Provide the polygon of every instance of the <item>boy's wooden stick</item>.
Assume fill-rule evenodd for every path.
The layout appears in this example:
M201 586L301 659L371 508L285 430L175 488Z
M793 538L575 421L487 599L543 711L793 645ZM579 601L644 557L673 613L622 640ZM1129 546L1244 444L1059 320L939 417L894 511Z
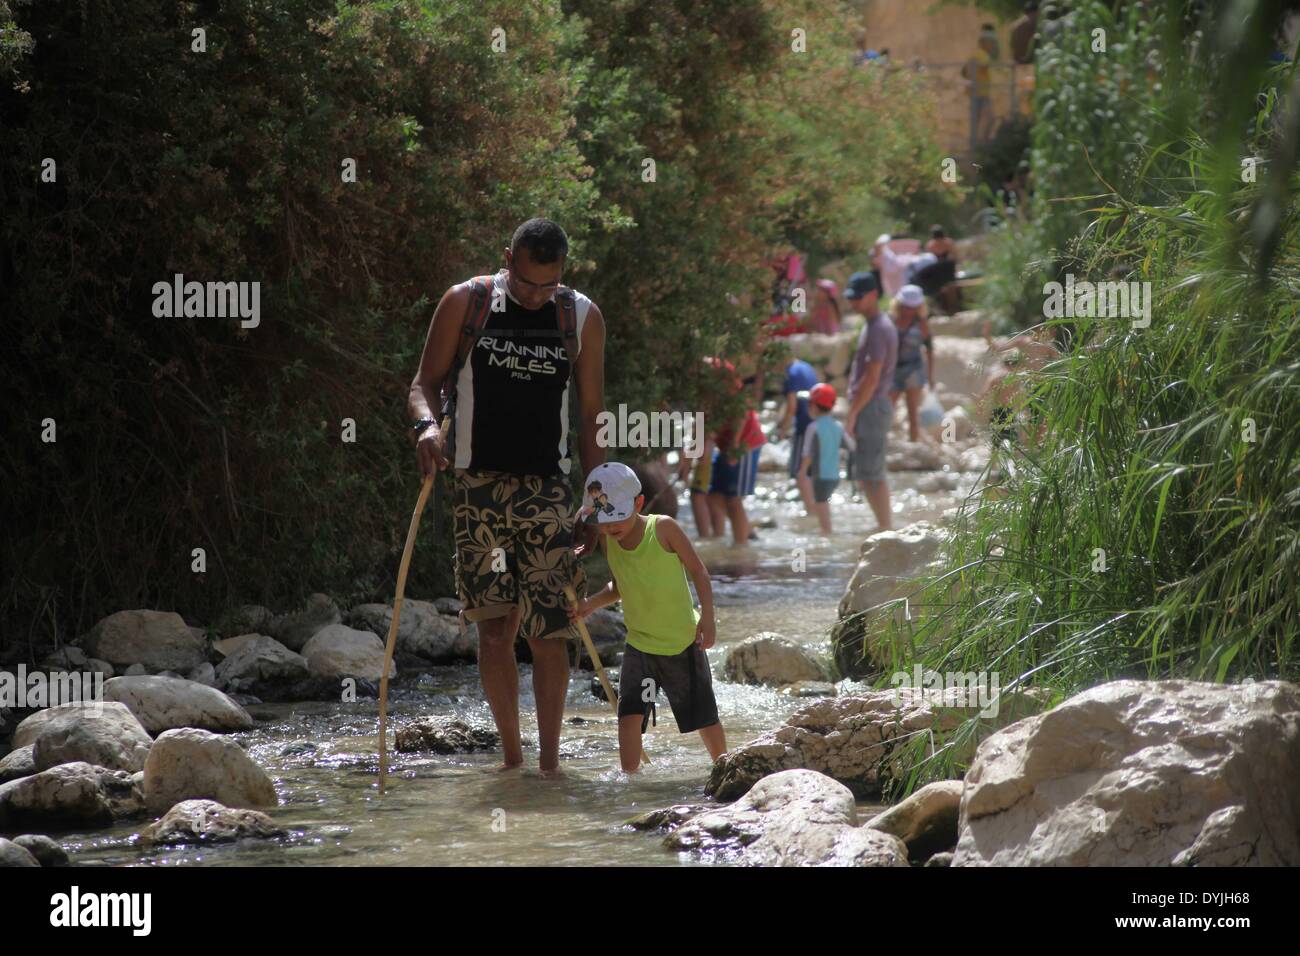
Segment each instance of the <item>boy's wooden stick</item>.
M392 664L406 580L414 545L421 516L437 476L436 470L428 475L423 483L409 527L403 554L400 562L391 622L386 644L385 658L381 679L379 713L380 766L379 777L379 795L384 793L386 773L386 720L388 681L388 674Z
M576 623L583 641L591 658L598 677L615 714L617 723L618 717L618 698L610 683L598 653L584 621L580 618L575 618ZM578 603L577 596L572 586L566 584L564 588L566 596L576 610ZM641 760L647 764L651 762L642 744L641 755Z

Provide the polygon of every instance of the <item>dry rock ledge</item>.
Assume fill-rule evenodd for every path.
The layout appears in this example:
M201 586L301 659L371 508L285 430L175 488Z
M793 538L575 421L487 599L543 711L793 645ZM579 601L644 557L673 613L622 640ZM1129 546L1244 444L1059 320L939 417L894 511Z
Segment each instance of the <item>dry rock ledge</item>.
M1278 681L1233 685L1173 681L1118 681L1087 690L1044 714L1018 722L990 736L979 747L963 792L954 866L1007 865L1054 866L1300 866L1300 686Z
M790 769L811 769L835 779L862 797L877 796L885 785L911 770L902 748L920 738L937 743L979 709L964 706L968 702L958 688L935 692L902 686L894 691L876 691L818 700L797 710L782 726L724 754L714 764L705 792L721 800L735 800L766 776ZM1004 724L1041 708L1032 695L1005 693L998 698L998 712L989 718Z

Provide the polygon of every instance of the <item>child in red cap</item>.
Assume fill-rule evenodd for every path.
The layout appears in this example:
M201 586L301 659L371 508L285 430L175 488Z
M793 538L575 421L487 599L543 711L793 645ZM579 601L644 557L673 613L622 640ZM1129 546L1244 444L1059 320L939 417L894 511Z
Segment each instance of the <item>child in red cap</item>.
M832 531L829 499L840 481L840 448L845 447L852 451L856 447L853 439L831 415L837 398L834 387L824 382L816 385L809 391L809 411L813 420L805 431L801 470L798 480L806 501L810 491L814 502L813 510L819 521L823 534L829 535Z

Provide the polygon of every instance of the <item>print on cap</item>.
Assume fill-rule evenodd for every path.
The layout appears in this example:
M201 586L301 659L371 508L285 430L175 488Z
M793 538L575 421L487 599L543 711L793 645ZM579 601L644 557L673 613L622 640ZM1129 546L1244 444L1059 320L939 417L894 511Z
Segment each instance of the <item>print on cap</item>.
M623 521L634 513L636 496L642 491L640 481L627 465L615 462L608 462L593 468L585 481L584 502L578 516L579 522L600 523Z

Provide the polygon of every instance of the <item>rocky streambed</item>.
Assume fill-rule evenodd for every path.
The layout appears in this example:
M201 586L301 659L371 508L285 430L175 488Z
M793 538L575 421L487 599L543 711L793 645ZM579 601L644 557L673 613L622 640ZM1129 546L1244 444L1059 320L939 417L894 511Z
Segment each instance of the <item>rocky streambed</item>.
M1029 691L1007 696L970 749L965 779L933 783L889 808L881 798L908 773L918 740L931 747L970 715L970 700L959 694L877 690L860 681L879 674L870 628L833 643L830 636L840 617L897 597L942 557L945 517L975 486L987 452L966 408L982 373L982 342L939 335L939 375L951 440L908 445L900 412L891 459L896 531L873 535L869 508L843 483L834 502L836 533L823 538L784 476L785 447L768 446L752 506L761 539L740 550L716 540L698 545L714 578L720 642L709 654L730 751L712 765L695 735L678 735L665 707L646 744L654 763L631 779L618 769L616 729L606 705L592 693L590 672L575 669L567 703L559 779L543 779L529 769L499 774L495 735L473 663L475 634L459 624L455 599L416 595L404 603L390 698L395 740L387 795L377 796L377 690L391 609L382 603L345 608L318 594L296 609L238 608L206 628L154 609L119 611L79 640L39 663L43 671L102 675L103 706L0 711L0 865L598 864L603 865L1263 865L1300 863L1300 688L1279 682L1238 685L1120 681L1057 703ZM831 378L844 357L843 337L810 336L795 344ZM624 640L620 616L607 610L591 620L603 660L616 666ZM521 664L521 714L525 738L535 737L528 664Z

